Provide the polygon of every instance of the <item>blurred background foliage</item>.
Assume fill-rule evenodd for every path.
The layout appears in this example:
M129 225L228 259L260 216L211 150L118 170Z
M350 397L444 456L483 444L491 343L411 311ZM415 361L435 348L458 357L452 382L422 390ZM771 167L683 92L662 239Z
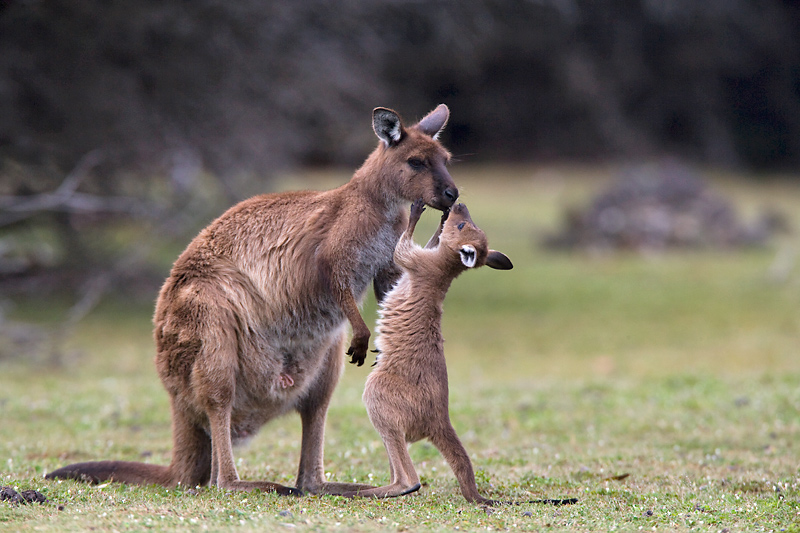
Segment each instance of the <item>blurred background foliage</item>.
M79 319L109 288L151 299L174 254L194 232L235 200L276 188L279 178L298 169L358 166L376 142L370 127L370 112L375 105L396 108L410 123L442 101L451 107L451 119L442 139L459 160L476 163L603 163L656 160L665 156L696 166L744 170L757 180L774 171L792 174L800 167L800 3L788 0L510 0L391 0L217 1L1 0L0 5L0 289L4 294L73 292L72 321Z
M236 175L268 177L278 169L299 164L358 164L373 141L364 119L375 105L390 106L416 118L443 100L454 110L445 141L456 152L482 161L515 160L626 158L671 153L706 163L760 168L795 167L800 163L800 4L794 1L580 0L346 1L167 1L113 2L98 0L4 1L0 15L0 97L2 155L20 164L70 171L91 151L100 151L96 174L117 174L121 169L175 171L176 167L201 167L223 177L234 195L250 194L247 184L236 183Z

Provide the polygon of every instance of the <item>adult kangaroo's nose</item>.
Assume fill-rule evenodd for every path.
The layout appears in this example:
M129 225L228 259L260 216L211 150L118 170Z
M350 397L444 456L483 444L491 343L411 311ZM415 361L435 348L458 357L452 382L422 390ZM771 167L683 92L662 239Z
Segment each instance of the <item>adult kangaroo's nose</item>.
M454 187L450 187L444 191L444 195L451 206L457 199L459 194L458 189Z

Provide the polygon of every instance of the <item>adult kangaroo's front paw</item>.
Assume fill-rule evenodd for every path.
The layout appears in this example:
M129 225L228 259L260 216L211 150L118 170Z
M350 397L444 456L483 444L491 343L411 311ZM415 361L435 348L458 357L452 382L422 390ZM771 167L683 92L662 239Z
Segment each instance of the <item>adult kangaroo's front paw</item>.
M362 366L366 359L369 340L369 336L365 337L353 337L350 346L345 354L351 357L350 363L358 366Z
M425 210L425 204L422 199L418 199L411 205L410 214L410 222L416 223L420 218L422 214Z

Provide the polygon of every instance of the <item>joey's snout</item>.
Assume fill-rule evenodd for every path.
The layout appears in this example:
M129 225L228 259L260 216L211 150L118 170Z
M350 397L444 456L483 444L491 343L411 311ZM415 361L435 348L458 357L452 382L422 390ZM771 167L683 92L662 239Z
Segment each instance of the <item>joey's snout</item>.
M464 203L459 203L451 207L450 211L454 215L460 219L472 223L472 219L471 219L469 211L467 207Z

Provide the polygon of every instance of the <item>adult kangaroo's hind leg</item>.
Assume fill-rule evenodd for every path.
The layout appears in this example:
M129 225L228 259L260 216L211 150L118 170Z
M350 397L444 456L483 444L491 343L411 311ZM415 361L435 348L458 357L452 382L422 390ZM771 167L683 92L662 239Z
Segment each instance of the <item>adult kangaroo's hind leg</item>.
M282 495L302 495L297 489L266 481L248 481L240 480L234 462L233 450L231 438L230 423L230 407L212 410L208 414L212 432L213 452L213 460L217 466L211 470L216 470L217 474L215 484L223 489L252 491L257 490L268 492L275 492Z
M218 328L224 333L215 337L216 343L206 342L203 346L213 346L214 352L203 352L199 354L192 370L192 391L199 399L199 406L207 417L211 435L210 446L205 452L206 457L211 457L202 473L212 484L224 489L249 491L258 490L286 495L300 495L298 490L278 484L265 481L240 481L235 465L233 451L231 418L236 387L237 341L232 328ZM176 453L174 462L179 462L182 469L191 469L192 456L187 453L177 454L182 447L176 432ZM180 399L176 399L173 418L176 429L181 424L182 416L188 409L182 410L179 405Z
M173 444L172 459L169 469L171 479L173 484L181 483L185 486L192 487L209 484L211 477L212 454L211 440L207 432L190 418L188 409L177 407L175 398L171 398Z
M315 494L327 494L340 495L346 492L372 487L364 484L352 483L328 482L325 479L323 463L324 453L324 435L327 411L331 397L344 365L343 350L343 334L329 346L316 382L311 387L304 398L299 403L297 409L301 417L302 427L301 455L297 480L297 489Z

